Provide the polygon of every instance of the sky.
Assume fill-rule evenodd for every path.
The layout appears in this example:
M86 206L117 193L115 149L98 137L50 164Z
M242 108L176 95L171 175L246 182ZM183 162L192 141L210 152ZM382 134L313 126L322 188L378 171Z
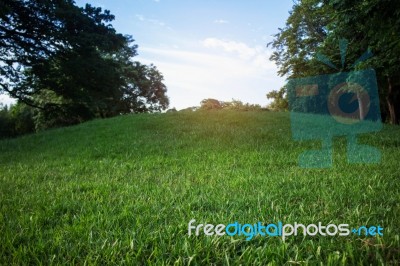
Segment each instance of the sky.
M207 98L214 98L223 101L229 101L234 99L264 106L268 103L266 95L269 91L278 89L283 86L285 79L277 75L277 69L274 63L269 60L272 50L266 46L277 32L279 27L283 27L293 4L293 0L282 0L278 1L266 0L185 0L77 0L76 5L83 6L87 3L110 10L117 18L112 23L117 32L131 35L138 46L138 55L133 60L146 64L153 63L164 76L164 83L168 88L167 94L170 99L170 108L181 109L187 107L200 105L201 100ZM0 101L7 102L4 96L0 96Z

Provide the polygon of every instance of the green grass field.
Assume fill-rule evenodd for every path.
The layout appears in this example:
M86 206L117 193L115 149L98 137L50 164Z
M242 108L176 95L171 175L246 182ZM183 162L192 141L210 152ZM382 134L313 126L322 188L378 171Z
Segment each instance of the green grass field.
M400 264L400 127L385 125L381 132L362 136L360 142L380 148L383 157L381 164L348 164L346 160L346 139L336 138L334 144L334 167L325 169L304 169L298 167L297 158L302 151L320 146L319 141L297 142L292 140L288 113L215 111L205 112L131 115L102 120L96 120L72 127L52 130L10 140L0 141L0 264L125 264L129 265L158 264L196 265L245 264L279 265L288 264L361 265ZM351 226L380 225L384 228L384 237L350 235L345 237L290 236L283 242L281 238L258 236L247 242L244 236L188 236L188 222L195 218L197 223L226 224L237 221L241 223L265 222L304 223L347 223Z

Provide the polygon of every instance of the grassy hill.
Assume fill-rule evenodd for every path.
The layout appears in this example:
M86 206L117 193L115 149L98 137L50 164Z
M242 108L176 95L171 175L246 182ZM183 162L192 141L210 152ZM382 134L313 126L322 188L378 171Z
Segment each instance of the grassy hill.
M334 144L334 167L325 169L304 169L298 167L297 158L302 151L320 146L319 141L295 142L291 138L289 115L285 113L259 112L218 112L205 112L132 115L103 120L97 120L72 127L52 130L11 140L0 140L0 264L36 264L40 263L97 264L111 263L118 264L240 264L293 264L322 262L326 264L400 264L400 127L387 126L379 133L362 136L359 142L373 145L381 150L383 158L381 164L348 164L346 160L346 139L336 138ZM327 237L317 236L290 236L284 241L279 237L255 237L248 242L244 236L188 236L188 222L195 218L197 223L227 224L237 221L241 223L274 222L295 223L347 223L351 226L380 225L384 228L384 237L360 236L356 235Z

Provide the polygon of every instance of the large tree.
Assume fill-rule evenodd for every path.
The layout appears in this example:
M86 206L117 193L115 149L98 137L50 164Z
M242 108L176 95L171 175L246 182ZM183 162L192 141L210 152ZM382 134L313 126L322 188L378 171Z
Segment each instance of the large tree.
M332 35L335 39L340 38L344 38L348 39L350 43L349 48L352 49L359 47L367 47L372 50L373 56L365 65L369 65L377 71L380 93L384 101L382 106L384 111L388 112L389 122L394 124L398 124L400 120L400 37L400 2L396 0L375 0L353 1L348 0L344 1L335 1L331 0L324 3L331 6L335 11L334 15L335 27Z
M133 44L133 38L117 33L110 23L114 18L110 11L88 5L82 8L75 5L73 0L34 0L30 1L14 0L0 3L0 92L6 92L20 101L42 110L44 119L48 116L58 117L63 114L73 123L88 119L94 116L106 117L126 112L126 108L120 108L130 99L131 111L153 111L167 108L168 104L165 87L162 83L162 75L153 67L140 66L131 60L136 54L137 46ZM136 94L130 93L130 98L126 96L129 87L135 87ZM157 108L153 107L156 102L163 103ZM139 77L131 78L139 72L143 74ZM148 79L155 82L149 85Z
M106 24L115 18L108 11L102 12L101 8L95 8L89 5L83 8L75 6L73 1L64 0L15 1L1 2L0 25L0 54L1 88L12 96L22 101L32 104L31 96L37 93L44 86L31 86L32 79L39 79L45 83L47 72L52 68L68 67L65 62L70 62L68 65L80 66L84 60L89 60L88 66L95 59L101 59L100 53L110 53L118 51L127 43L126 37L116 33L110 24ZM101 77L96 70L91 72L88 78L97 78ZM53 85L53 90L64 90Z
M400 22L400 2L395 0L366 0L362 1L346 0L302 0L295 2L285 27L280 30L271 44L275 51L270 58L279 66L279 74L291 78L302 77L346 70L352 70L353 64L365 50L371 50L374 56L360 64L356 68L372 67L376 70L381 98L387 100L380 103L384 115L387 111L390 123L399 123L400 105L400 82L399 71L400 61L399 57L400 49ZM315 59L324 60L321 54L326 55L334 65L341 66L342 60L339 50L339 39L348 39L348 46L345 64L337 69L323 65Z
M321 46L329 33L328 25L332 19L329 15L331 11L329 7L318 4L319 0L306 0L304 1L297 1L290 12L285 27L279 28L279 32L274 36L274 40L269 45L275 50L269 58L277 63L279 76L286 76L290 78L302 77L316 73L316 61L315 54Z

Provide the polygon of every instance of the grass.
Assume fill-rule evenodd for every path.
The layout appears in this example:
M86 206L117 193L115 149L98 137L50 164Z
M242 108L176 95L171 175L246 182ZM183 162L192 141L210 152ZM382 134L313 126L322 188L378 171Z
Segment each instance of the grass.
M378 147L382 152L382 162L378 164L348 164L346 160L346 140L338 137L334 142L334 167L324 169L306 169L298 167L297 159L301 152L321 145L318 141L296 142L291 138L289 115L285 113L259 112L205 112L132 115L88 122L77 126L52 130L11 140L0 140L0 264L180 264L263 264L280 265L284 264L371 265L400 264L400 167L400 127L386 125L381 132L362 136L360 142ZM256 237L249 241L242 236L188 236L188 222L195 218L197 223L227 224L236 221L243 224L261 221L268 223L280 221L287 223L347 223L351 226L380 225L384 227L384 237L350 235L346 237L290 236L284 242L278 237Z

